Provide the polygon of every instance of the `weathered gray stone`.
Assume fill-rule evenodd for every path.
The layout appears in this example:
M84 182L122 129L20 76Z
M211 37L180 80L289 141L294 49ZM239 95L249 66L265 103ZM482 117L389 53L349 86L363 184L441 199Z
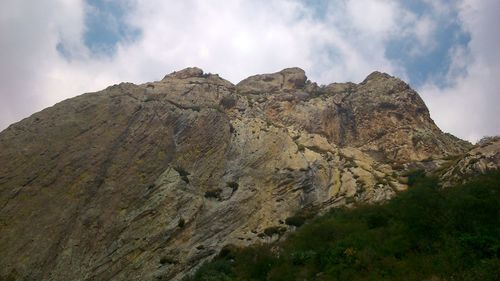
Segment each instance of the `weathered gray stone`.
M452 164L442 172L441 179L444 187L459 183L463 183L475 175L479 174L483 174L489 171L498 170L500 169L500 136L496 136L483 139L477 144L466 154L454 160L451 160Z
M377 202L389 199L407 186L390 165L423 159L430 156L442 157L467 152L468 144L441 132L430 118L428 111L420 97L403 82L386 74L373 73L362 83L332 84L322 88L308 81L303 70L294 67L275 73L249 77L235 86L217 75L205 74L199 68L190 68L167 75L163 80L141 85L126 83L112 86L100 92L85 94L59 103L17 123L0 133L0 279L11 277L15 280L177 280L215 254L226 244L245 245L273 240L263 235L268 227L283 226L283 220L305 209L323 212L330 208L357 202Z

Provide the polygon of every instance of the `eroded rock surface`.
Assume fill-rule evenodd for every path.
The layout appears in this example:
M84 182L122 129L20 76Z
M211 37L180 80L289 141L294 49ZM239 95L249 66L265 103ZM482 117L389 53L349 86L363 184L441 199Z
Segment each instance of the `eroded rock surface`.
M455 184L463 183L472 177L479 174L483 174L489 171L499 170L500 166L500 136L485 138L473 147L469 152L453 161L451 165L442 172L441 180L442 180L444 186L449 186Z
M284 223L286 219L305 210L319 212L338 206L387 200L406 187L396 167L402 163L465 153L471 145L439 130L433 122L425 105L416 92L399 79L377 72L370 75L361 83L336 83L321 87L307 80L304 71L298 68L289 68L277 73L252 76L235 85L214 74L205 74L199 68L189 68L168 75L160 81L138 85L127 83L112 86L100 92L85 94L59 103L17 123L0 133L0 277L15 280L176 280L216 253L226 244L244 245L271 241L292 228Z

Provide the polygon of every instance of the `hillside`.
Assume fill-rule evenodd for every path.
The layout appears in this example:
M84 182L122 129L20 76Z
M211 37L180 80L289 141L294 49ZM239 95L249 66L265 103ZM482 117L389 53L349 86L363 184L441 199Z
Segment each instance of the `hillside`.
M212 262L204 264L196 274L184 281L229 280L266 280L271 281L284 280L405 280L410 281L431 280L435 281L456 280L500 280L500 172L496 171L476 178L462 186L454 186L444 190L440 188L436 178L428 178L413 173L414 181L410 189L384 205L370 206L360 206L354 209L336 209L302 226L295 232L270 247L262 244L246 248L239 248L228 244Z
M407 170L415 166L431 171L453 168L457 161L470 168L470 163L464 160L472 145L440 130L434 123L422 98L404 82L387 74L374 72L361 83L335 83L321 87L308 80L303 70L293 67L276 73L252 76L235 85L215 74L208 74L197 68L188 68L168 75L163 80L139 85L124 83L66 100L12 125L0 134L0 275L16 280L178 280L218 253L224 245L246 246L276 240L268 238L270 232L287 233L294 229L284 223L299 214L322 214L335 207L386 201L407 188ZM449 182L456 182L458 168L450 173ZM499 166L495 155L486 170ZM487 155L498 153L498 146Z

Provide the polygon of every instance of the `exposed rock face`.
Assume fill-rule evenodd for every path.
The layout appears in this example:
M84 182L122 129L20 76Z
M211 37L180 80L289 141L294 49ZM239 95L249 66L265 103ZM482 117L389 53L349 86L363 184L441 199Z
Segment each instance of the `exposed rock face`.
M11 126L0 134L0 277L16 280L176 280L229 243L243 245L277 239L265 235L265 230L273 227L281 232L291 229L282 222L306 209L320 212L332 207L360 202L379 202L390 198L398 191L406 188L391 164L464 153L470 145L440 131L433 122L423 101L407 84L386 74L375 72L360 84L348 83L320 87L308 81L303 70L294 67L277 73L249 77L235 86L217 75L205 74L199 68L190 68L167 75L162 81L138 85L124 83L64 101Z
M448 134L443 134L431 119L427 108L417 93L401 80L379 72L371 73L361 84L345 83L334 83L322 88L313 83L302 83L305 79L303 72L296 69L286 69L284 74L258 75L245 79L237 85L238 92L246 95L250 102L257 102L271 122L300 129L325 136L331 143L341 147L349 146L358 148L382 162L404 162L461 153L467 150L470 145ZM298 83L289 83L289 81L301 81ZM296 74L289 74L294 70ZM258 91L259 87L264 90Z
M444 186L449 186L453 184L462 183L466 181L470 178L478 174L483 174L489 171L500 169L500 136L485 138L476 145L467 153L463 156L458 158L455 163L445 170L442 174L441 179Z
M252 76L242 81L238 85L238 92L241 94L254 94L271 93L280 91L287 92L292 92L304 88L307 78L304 71L299 68L288 68L277 73Z

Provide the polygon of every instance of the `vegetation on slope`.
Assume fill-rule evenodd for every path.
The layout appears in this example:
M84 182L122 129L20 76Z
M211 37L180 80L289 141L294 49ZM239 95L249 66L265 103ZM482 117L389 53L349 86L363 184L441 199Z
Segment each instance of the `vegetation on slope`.
M186 281L207 280L500 280L500 172L491 172L462 186L440 189L437 180L419 173L413 173L411 188L386 204L374 206L363 206L353 209L337 209L304 225L285 240L271 245L258 245L247 248L225 247L213 261L205 264L192 276L185 278Z

